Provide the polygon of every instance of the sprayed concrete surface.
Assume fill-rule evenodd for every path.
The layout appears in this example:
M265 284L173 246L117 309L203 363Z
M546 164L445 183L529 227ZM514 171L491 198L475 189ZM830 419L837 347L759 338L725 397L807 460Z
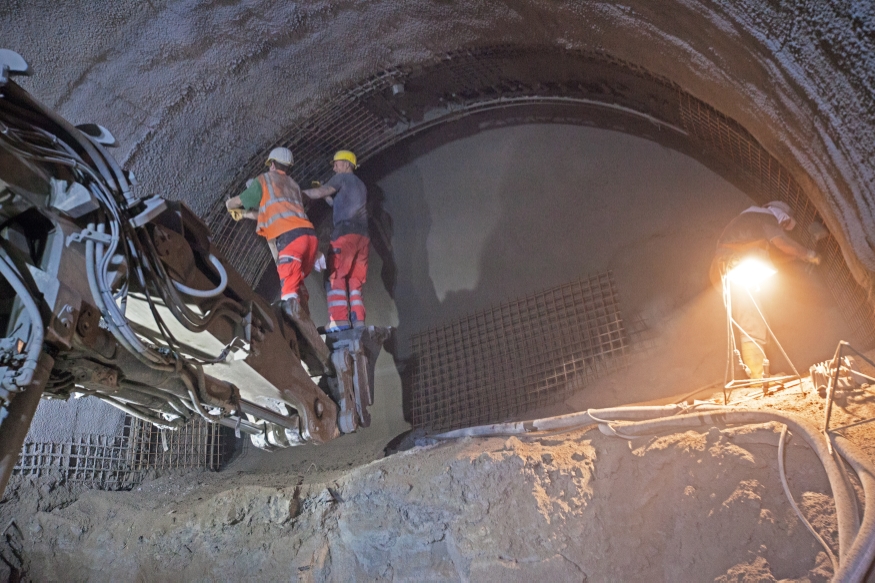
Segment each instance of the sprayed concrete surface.
M0 554L35 580L224 580L256 576L270 580L668 580L827 579L832 570L783 498L777 478L775 428L678 434L629 444L592 433L526 441L513 438L449 443L379 460L383 443L405 427L398 404L401 388L390 357L379 364L377 428L327 445L287 450L269 464L250 451L223 473L160 477L129 493L76 492L55 480L14 482L0 510L7 540ZM626 2L440 2L379 0L371 3L166 0L108 3L11 0L0 5L0 44L24 54L37 74L21 84L74 123L97 122L109 126L121 144L115 154L138 174L142 191L184 200L201 214L212 205L240 168L331 96L388 66L424 62L447 51L505 43L601 51L665 77L743 124L795 177L836 235L857 278L870 284L875 266L875 182L869 162L875 153L875 76L872 5L867 2ZM747 203L743 196L701 169L679 169L688 188L679 192L605 160L588 166L578 161L599 153L561 127L487 136L496 149L484 154L474 137L454 152L443 149L378 181L394 219L399 283L394 302L381 281L382 258L375 258L366 292L373 322L399 325L408 331L595 269L614 268L632 313L645 315L661 332L661 349L568 406L579 408L638 401L690 390L724 364L719 299L702 279L717 231ZM813 339L777 333L804 365L827 356L842 331L823 290L808 273L787 271L785 285L808 292L783 297L776 319L790 326L805 313L823 334ZM834 542L834 513L826 485L808 450L792 441L787 455L791 484L805 511L829 541ZM649 144L653 152L637 151L636 168L671 165L676 155ZM589 214L571 204L573 183L586 183ZM588 172L598 165L608 168L626 190L614 189ZM666 229L672 212L690 212L689 230ZM447 161L466 170L435 189ZM556 230L572 233L571 251L556 246ZM521 152L532 153L542 166L520 170ZM570 149L568 159L549 156L556 143ZM647 257L677 258L664 270ZM462 269L451 268L458 253L469 258ZM550 184L553 176L575 176L577 181ZM811 395L804 401L815 415L820 403ZM532 216L536 195L544 214ZM631 137L617 149L637 149Z
M0 37L4 46L22 52L38 75L23 81L25 87L74 122L103 122L120 140L118 155L142 180L145 190L185 200L199 213L212 205L238 170L329 97L391 65L419 63L456 49L500 44L543 45L602 52L663 76L741 123L793 174L839 240L857 278L870 284L875 266L875 178L870 162L875 152L875 44L872 3L861 0L832 2L708 1L632 2L514 0L503 2L438 2L382 0L365 4L327 0L278 4L265 0L167 0L107 3L12 0L0 6Z

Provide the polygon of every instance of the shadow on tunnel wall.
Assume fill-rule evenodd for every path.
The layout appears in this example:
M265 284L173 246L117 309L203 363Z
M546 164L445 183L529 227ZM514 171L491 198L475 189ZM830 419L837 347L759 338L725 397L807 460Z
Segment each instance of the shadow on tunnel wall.
M607 406L673 394L721 378L725 362L720 295L709 288L708 269L718 235L733 216L751 204L751 199L693 160L652 142L612 132L556 125L526 126L475 136L471 126L461 133L479 141L480 152L467 156L456 147L438 148L461 135L455 132L403 142L363 166L361 174L373 193L371 231L374 246L383 261L382 283L397 305L398 331L389 347L402 380L405 418L410 420L415 360L409 349L412 335L478 311L603 270L615 271L626 320L642 316L668 338L657 357L641 363L639 374L626 377L636 388L608 389L586 398ZM790 274L788 292L780 302L794 308L776 318L776 329L792 331L800 315L810 311L839 315L822 307L831 301L827 293L809 291L812 274ZM789 352L805 359L835 347L811 343L811 334L799 334ZM824 316L816 320L826 338L839 334Z
M398 328L386 346L401 377L404 418L410 421L415 360L410 351L410 338L416 333L480 309L602 269L618 270L621 295L635 296L625 317L645 316L654 321L699 301L708 287L706 271L716 238L729 219L752 202L737 190L735 202L716 209L701 208L685 217L692 223L708 223L709 236L686 244L696 248L684 265L655 271L645 262L632 260L619 251L612 256L607 247L620 244L610 228L594 239L582 226L595 213L599 228L623 215L624 211L589 206L588 193L605 188L604 178L586 174L576 160L566 160L552 170L566 176L544 175L507 180L534 152L557 148L572 151L580 144L555 144L533 139L498 152L484 167L470 167L471 160L451 160L443 175L423 176L418 160L448 144L492 130L525 128L553 120L555 128L573 120L562 109L540 107L473 115L439 126L395 144L363 164L358 173L368 186L371 242L382 263L380 281L397 312ZM498 176L504 179L490 184L493 191L507 194L456 218L462 220L455 233L446 229L448 207L460 208L483 196L482 181ZM574 119L574 125L607 127L640 136L634 125L641 120L599 110L599 114ZM479 233L464 258L464 265L447 265L446 259L429 250L430 237L457 239L456 246L470 243L473 233ZM643 299L648 289L624 274L644 271L646 283L680 281L684 288L676 297ZM663 229L621 245L639 245L671 255L679 234ZM656 151L684 157L691 145L664 131L647 144ZM324 246L330 227L330 208L320 202L309 209ZM570 205L550 195L557 190L556 179L569 180L578 185L578 205ZM619 165L606 154L597 163L610 166L617 177L630 178L639 174L633 164ZM443 201L428 199L435 194L435 181L443 181L460 191ZM705 354L686 359L702 376L714 357ZM580 257L588 252L584 242L606 256L603 262L589 264ZM686 323L720 307L690 309ZM726 178L732 179L732 171L693 157ZM465 279L467 268L467 282L449 286L433 279ZM453 183L451 174L464 174L468 182ZM701 344L701 340L678 333L685 342ZM642 213L632 205L624 213ZM444 230L435 234L436 218ZM644 140L626 135L621 140ZM648 184L635 185L645 193ZM372 323L388 324L369 317ZM682 351L671 352L680 358ZM600 156L596 148L590 154Z

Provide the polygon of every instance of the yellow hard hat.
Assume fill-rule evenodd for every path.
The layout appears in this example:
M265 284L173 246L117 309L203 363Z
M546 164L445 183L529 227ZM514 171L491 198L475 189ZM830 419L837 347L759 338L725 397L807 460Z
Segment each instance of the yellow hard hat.
M336 152L332 161L332 163L338 161L346 161L351 163L355 169L358 167L357 163L357 159L355 155L352 151L345 150L341 150Z

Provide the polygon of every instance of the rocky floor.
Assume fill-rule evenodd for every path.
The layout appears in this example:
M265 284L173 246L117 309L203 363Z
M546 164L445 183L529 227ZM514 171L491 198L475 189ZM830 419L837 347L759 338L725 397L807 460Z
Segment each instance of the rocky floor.
M544 436L463 439L422 446L342 472L308 473L301 467L267 473L232 471L178 474L156 478L129 492L74 491L55 481L14 480L0 508L5 576L37 581L123 580L204 581L242 579L320 581L381 580L415 581L792 580L826 581L833 573L826 554L794 514L782 491L777 464L777 424L685 432L627 441L593 431ZM798 438L791 438L785 458L791 490L806 516L835 550L837 536L834 508L827 480L813 452ZM788 389L766 399L751 400L745 405L797 411L815 422L822 417L823 401L815 391ZM839 395L833 425L872 415L872 394L863 390ZM857 444L871 443L872 428L865 424L844 433Z

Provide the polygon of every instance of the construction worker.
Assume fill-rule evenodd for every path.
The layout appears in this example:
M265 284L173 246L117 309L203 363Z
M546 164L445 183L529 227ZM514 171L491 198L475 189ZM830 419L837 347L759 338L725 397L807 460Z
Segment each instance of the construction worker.
M362 298L362 286L366 281L369 245L367 202L367 190L364 183L352 172L357 168L357 159L353 152L341 149L335 155L332 161L335 174L327 183L316 188L304 190L304 194L312 199L326 199L333 208L333 229L331 237L331 251L328 257L329 287L327 294L329 321L325 331L332 332L364 326L366 313Z
M744 211L727 225L719 239L715 256L711 268L711 276L715 286L721 285L731 304L731 315L741 341L741 357L751 379L763 379L765 354L768 332L766 323L757 307L757 287L747 285L727 275L748 258L759 260L762 266L770 268L772 264L769 255L770 249L776 249L789 257L814 264L820 264L820 257L816 252L797 243L786 234L795 227L796 222L788 205L780 200L766 203L763 207L753 206Z
M298 184L287 174L293 163L292 153L288 148L280 147L271 151L265 163L270 169L250 182L247 188L239 195L231 198L226 202L226 206L234 219L249 218L257 221L256 233L266 238L274 258L281 283L281 306L283 313L295 323L323 366L329 366L330 354L309 316L308 303L309 296L304 281L313 268L317 255L318 244L315 229L304 211L301 192Z

